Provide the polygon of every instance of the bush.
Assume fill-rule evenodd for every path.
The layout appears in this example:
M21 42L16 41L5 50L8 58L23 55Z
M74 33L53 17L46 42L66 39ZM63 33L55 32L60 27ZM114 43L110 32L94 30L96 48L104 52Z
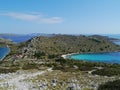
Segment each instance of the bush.
M6 73L4 74L8 73L12 73L15 72L20 68L8 68L10 69L6 68L0 68L0 73Z
M115 80L117 81L108 82L99 86L98 89L99 90L120 90L120 80Z
M102 68L104 69L97 70L91 73L94 74L100 75L103 76L107 76L120 75L120 68Z

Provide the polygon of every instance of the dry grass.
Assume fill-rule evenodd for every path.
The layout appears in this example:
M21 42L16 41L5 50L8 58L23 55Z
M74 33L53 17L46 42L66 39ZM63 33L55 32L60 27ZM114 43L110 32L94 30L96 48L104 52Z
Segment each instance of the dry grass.
M47 82L47 90L65 90L69 87L68 86L71 82L75 84L76 85L80 86L81 88L81 90L94 90L96 86L97 88L98 86L98 85L105 82L114 80L115 78L106 77L100 76L96 76L90 75L86 73L78 72L64 72L57 70L52 71L54 72L48 72L43 75L41 75L31 79L32 82L34 82L36 87L39 88L39 83L42 82L42 83ZM55 79L56 79L57 82L56 87L53 87L52 84L52 80Z

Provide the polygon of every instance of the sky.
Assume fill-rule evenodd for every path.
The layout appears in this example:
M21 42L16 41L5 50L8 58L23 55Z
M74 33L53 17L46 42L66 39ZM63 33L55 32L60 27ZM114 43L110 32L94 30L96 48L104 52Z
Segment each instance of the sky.
M52 33L61 34L120 34L120 0L1 0L0 5L0 33L9 33L22 34L37 33L41 33L54 34Z

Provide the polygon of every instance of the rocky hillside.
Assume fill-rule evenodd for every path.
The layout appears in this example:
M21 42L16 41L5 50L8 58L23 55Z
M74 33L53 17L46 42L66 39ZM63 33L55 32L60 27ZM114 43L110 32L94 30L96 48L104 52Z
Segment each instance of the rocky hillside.
M29 57L36 57L47 56L52 58L53 57L56 55L66 54L68 53L85 52L102 52L115 51L120 49L120 47L116 45L109 41L110 40L106 37L98 36L99 35L89 36L85 36L81 35L81 36L63 35L53 35L55 36L47 37L42 36L36 37L24 43L23 43L18 47L23 48L22 52Z

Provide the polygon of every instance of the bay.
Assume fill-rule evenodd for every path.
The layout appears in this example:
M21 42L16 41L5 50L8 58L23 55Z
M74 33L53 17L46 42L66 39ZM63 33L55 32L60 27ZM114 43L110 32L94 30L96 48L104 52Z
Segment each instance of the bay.
M68 55L67 58L77 60L81 60L95 62L99 62L112 63L116 63L120 64L120 52L112 52L108 53L88 53L84 54L86 53L82 54L78 54Z
M0 62L10 51L10 49L6 47L0 47Z

